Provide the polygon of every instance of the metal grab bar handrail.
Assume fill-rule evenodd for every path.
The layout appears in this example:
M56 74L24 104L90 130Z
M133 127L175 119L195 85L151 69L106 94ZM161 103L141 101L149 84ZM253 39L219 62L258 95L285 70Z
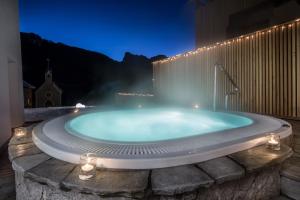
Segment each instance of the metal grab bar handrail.
M217 72L218 68L221 72L225 73L224 74L233 86L234 87L234 91L232 91L226 92L225 97L225 108L227 111L228 105L228 99L230 95L234 95L239 93L240 91L239 87L238 86L233 79L226 69L221 65L220 64L216 64L215 66L214 77L214 88L213 105L213 110L216 111L217 87Z

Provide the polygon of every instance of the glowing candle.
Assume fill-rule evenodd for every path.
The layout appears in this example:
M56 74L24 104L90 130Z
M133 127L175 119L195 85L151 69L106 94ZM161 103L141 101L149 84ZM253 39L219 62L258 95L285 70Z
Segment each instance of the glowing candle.
M267 144L267 148L271 149L272 150L280 150L280 136L273 133L269 134L267 137L268 139Z
M79 179L84 180L88 180L95 176L96 172L96 163L97 159L96 155L91 153L89 153L81 155L80 160L80 166Z
M14 129L14 136L17 138L21 138L26 136L27 134L26 128L21 127L19 128Z
M273 138L272 137L269 141L270 144L272 144L276 145L280 142L277 141Z
M90 171L94 169L94 166L90 164L86 163L88 164L83 165L81 168L82 170L86 172Z

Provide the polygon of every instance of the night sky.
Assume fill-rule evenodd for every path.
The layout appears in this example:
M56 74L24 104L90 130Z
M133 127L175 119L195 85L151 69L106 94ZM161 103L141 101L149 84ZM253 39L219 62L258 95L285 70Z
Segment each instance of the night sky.
M37 34L46 39L78 47L103 53L117 60L122 60L125 52L128 51L132 53L145 55L149 57L160 54L171 55L194 49L194 5L191 0L19 0L20 4L20 24L22 32L32 32Z

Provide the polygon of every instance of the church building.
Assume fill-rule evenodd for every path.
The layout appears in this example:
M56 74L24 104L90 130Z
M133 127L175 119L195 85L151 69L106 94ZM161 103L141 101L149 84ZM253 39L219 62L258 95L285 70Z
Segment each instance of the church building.
M45 74L45 82L37 89L35 93L36 107L56 107L61 106L61 103L62 91L55 83L52 78L52 71L49 67L49 60L48 62L48 68Z

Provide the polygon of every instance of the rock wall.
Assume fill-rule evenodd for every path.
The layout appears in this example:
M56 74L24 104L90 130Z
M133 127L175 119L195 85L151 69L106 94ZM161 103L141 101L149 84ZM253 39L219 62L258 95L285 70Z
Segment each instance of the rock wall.
M145 191L146 195L142 197L137 197L133 198L117 193L110 197L102 197L92 194L86 194L78 192L59 189L34 181L29 178L24 178L24 173L16 171L16 182L17 200L70 200L68 199L77 200L101 200L99 199L116 200L145 199L150 200L223 200L236 200L271 199L279 195L280 189L280 185L279 166L274 166L255 173L249 174L240 179L227 182L218 185L216 184L209 188L196 190L178 195L164 196L166 195L156 195L150 191Z

